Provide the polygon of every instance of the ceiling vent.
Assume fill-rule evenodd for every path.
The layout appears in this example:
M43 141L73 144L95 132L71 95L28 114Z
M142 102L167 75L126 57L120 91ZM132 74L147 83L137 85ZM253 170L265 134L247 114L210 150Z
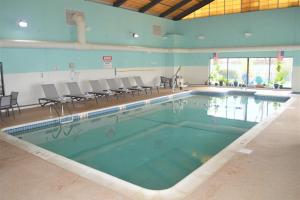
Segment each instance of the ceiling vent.
M153 25L152 27L153 35L157 36L161 36L162 35L161 31L162 33L161 26L159 25Z

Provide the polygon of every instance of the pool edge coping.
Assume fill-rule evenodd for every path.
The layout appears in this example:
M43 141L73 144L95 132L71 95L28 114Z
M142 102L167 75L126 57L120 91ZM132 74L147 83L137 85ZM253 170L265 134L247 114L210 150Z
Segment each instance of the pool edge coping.
M10 128L19 127L26 124L3 128L0 132L0 139L5 141L25 151L77 175L101 185L106 188L130 198L137 199L181 199L189 195L201 184L228 162L236 155L239 154L239 150L243 148L256 137L268 126L284 112L296 99L291 94L288 100L276 111L271 115L257 124L227 146L205 163L189 174L173 186L167 189L161 190L152 190L141 187L108 174L77 162L42 148L4 132L6 130ZM169 100L177 96L197 92L222 93L226 95L230 90L226 91L215 91L193 90L177 93L133 102L120 105L114 106L88 111L76 114L84 117L79 119L86 119L87 113L96 112L100 110L107 110L113 108L119 107L121 112L128 105L132 105L144 102L146 104L152 100L161 99L168 97ZM52 119L39 121L47 121L57 119L52 117ZM65 118L70 117L68 114ZM30 125L32 123L25 123Z

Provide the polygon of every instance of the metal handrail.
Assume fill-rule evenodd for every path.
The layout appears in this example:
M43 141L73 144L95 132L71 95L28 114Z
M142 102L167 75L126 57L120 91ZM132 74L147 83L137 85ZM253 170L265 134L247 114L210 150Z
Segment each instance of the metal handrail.
M172 79L172 91L174 94L175 90L175 81L177 76L181 69L181 66L179 66L176 72L173 76Z
M1 86L0 84L1 89L0 87L1 91L1 95L3 95L4 97L5 93L4 80L4 78L3 73L4 75L3 70L3 65L1 61L0 63L0 77L1 81L0 82Z

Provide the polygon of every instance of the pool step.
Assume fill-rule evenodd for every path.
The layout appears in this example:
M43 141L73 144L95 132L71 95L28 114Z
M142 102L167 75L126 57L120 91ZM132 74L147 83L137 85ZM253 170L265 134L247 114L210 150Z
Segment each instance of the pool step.
M143 186L150 189L159 189L171 187L191 172L202 164L199 159L187 153L180 149L176 148L169 151L163 154L159 157L154 160L149 161L145 163L136 169L126 177L127 180Z
M217 133L222 134L237 134L239 135L244 133L249 129L247 128L236 127L229 125L220 125L216 124L212 125L212 124L199 123L199 122L186 121L181 124L185 127L194 128L201 130L205 130L205 131Z

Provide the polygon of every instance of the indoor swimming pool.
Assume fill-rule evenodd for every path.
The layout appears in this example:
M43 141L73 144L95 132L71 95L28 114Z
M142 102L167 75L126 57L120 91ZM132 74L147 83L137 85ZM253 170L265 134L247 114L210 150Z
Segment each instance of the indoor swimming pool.
M225 95L215 94L211 95L203 94L189 94L182 97L152 102L154 103L136 104L142 106L132 106L128 109L124 109L103 115L91 115L87 118L69 123L59 123L47 127L11 133L10 134L28 142L65 157L118 178L142 187L153 190L160 190L170 188L203 164L247 131L281 107L286 99L263 98L252 95Z

